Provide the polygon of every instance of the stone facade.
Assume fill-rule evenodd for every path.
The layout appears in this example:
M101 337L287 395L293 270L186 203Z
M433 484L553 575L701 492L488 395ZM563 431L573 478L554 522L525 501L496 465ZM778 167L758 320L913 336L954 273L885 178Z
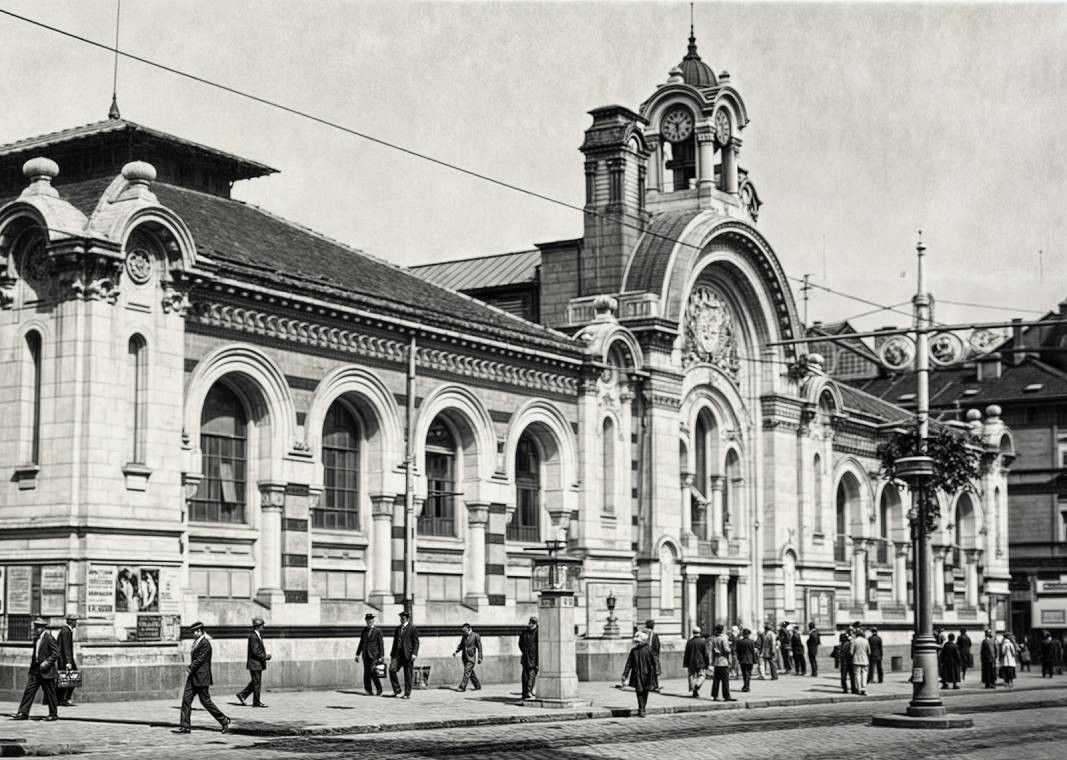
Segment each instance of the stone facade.
M617 659L632 628L650 617L668 640L717 622L812 621L825 629L859 618L890 630L889 645L903 647L911 615L905 492L877 478L876 445L907 420L907 412L827 377L817 356L772 343L803 335L785 272L755 223L761 201L738 159L747 111L727 75L713 75L691 42L684 64L636 113L620 106L595 110L584 145L588 211L583 239L541 245L540 326L485 306L228 197L231 183L271 169L117 119L0 148L0 189L13 190L11 166L22 166L26 177L0 208L0 459L9 474L0 490L0 564L5 570L5 639L21 639L30 616L78 612L83 652L102 675L139 651L155 669L100 689L119 695L179 686L181 626L201 619L220 639L222 683L241 678L242 645L231 641L256 614L279 640L271 685L325 685L354 679L350 649L367 610L391 627L403 599L406 499L416 513L414 616L427 635L425 661L449 678L452 635L465 620L484 632L491 675L513 677L513 635L536 607L531 551L556 538L581 560L576 613L582 674ZM992 501L1007 494L1000 441L1008 432L993 415L975 424L997 462L971 503L965 605L942 613L945 621L979 620L985 593L1007 579L1006 512ZM610 597L623 639L604 642ZM405 478L407 431L413 442L412 488ZM8 669L17 650L5 649L0 670Z

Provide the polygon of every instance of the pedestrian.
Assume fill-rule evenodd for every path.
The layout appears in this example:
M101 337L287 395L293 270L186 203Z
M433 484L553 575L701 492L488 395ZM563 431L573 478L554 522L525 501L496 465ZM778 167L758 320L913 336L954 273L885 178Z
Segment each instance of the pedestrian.
M414 678L414 664L418 655L419 645L419 638L417 630L410 621L410 614L406 611L400 611L400 624L395 628L390 655L389 678L395 697L409 700ZM401 692L398 674L402 669L404 676L404 690Z
M866 687L868 680L868 670L870 663L871 648L862 630L858 630L851 643L851 654L853 673L853 685L859 684L859 692L862 696L867 694Z
M777 637L778 641L783 673L790 673L792 670L792 663L791 656L792 650L788 622L784 622L780 625Z
M54 721L58 719L56 682L59 653L57 643L47 628L47 621L39 617L33 620L34 639L26 686L17 713L12 717L16 720L27 720L38 690L42 689L48 709L47 721Z
M792 656L795 674L801 676L806 675L806 671L804 655L804 643L799 626L793 626L791 636L791 642Z
M1030 672L1031 668L1031 652L1026 640L1024 638L1018 642L1020 671Z
M658 693L662 690L657 681L662 674L660 659L660 655L661 645L660 640L654 629L656 624L652 618L645 621L645 629L648 636L648 645L654 660L657 680L656 685L653 689Z
M943 645L941 655L943 665L941 671L941 689L947 689L949 684L952 684L952 688L958 690L961 678L962 664L962 659L955 636L950 633L945 644Z
M1018 649L1015 642L1013 634L1007 632L1001 645L1001 651L1003 664L1002 669L1004 681L1009 689L1013 689L1016 673Z
M520 661L522 672L522 702L535 695L536 680L538 672L538 621L537 617L530 617L528 623L527 628L520 634L518 644L521 656Z
M775 634L770 623L765 623L763 637L760 652L760 656L764 667L770 674L770 680L778 680L776 661L776 639Z
M622 676L621 681L623 686L627 685L634 687L637 697L638 708L637 717L645 717L647 701L649 691L654 690L658 687L658 680L656 672L656 662L649 644L648 632L640 631L635 634L632 647L629 653Z
M974 664L974 660L972 652L972 643L966 629L961 629L956 641L960 656L961 666L961 681L966 681L966 674L969 669L973 669Z
M1057 637L1053 637L1052 642L1054 666L1055 666L1055 675L1063 675L1063 645L1061 639Z
M809 630L806 644L808 659L810 667L810 674L813 678L818 676L818 666L817 659L818 649L821 644L821 638L814 622L809 622L808 627Z
M77 664L74 654L74 632L78 622L78 616L73 613L67 613L65 620L65 625L59 630L58 639L58 645L59 657L56 664L63 665L68 673L77 672ZM59 706L73 707L72 697L74 692L74 686L69 686L57 690L57 698Z
M361 633L356 653L356 659L362 661L364 690L368 696L380 696L383 691L381 679L384 674L384 638L381 630L376 627L376 616L372 613L366 613L365 618L365 627Z
M859 694L854 673L851 649L852 639L847 630L841 632L838 644L836 648L837 652L838 667L840 672L840 680L843 693Z
M191 650L191 663L187 668L187 674L182 700L180 716L180 727L173 733L186 734L191 733L191 720L192 702L194 695L198 698L202 706L222 726L222 733L228 733L231 721L213 702L210 695L210 687L213 683L211 664L212 660L212 643L200 621L193 623L190 629L194 638Z
M759 659L755 643L751 637L751 629L745 628L737 642L737 649L736 654L742 676L743 682L742 692L749 692L753 666Z
M980 651L980 658L981 662L983 686L988 689L995 688L996 680L995 670L997 657L996 645L993 639L993 635L991 629L986 629L984 638L981 644Z
M870 648L870 665L868 679L868 683L873 682L877 673L877 683L883 683L884 679L883 666L883 642L878 633L877 627L871 627L868 639L868 644Z
M731 679L739 677L740 673L736 652L736 644L741 634L741 627L737 625L733 625L727 633L730 643L731 653L730 676Z
M711 643L711 662L713 670L712 697L713 701L718 701L718 696L721 684L723 701L730 702L737 700L730 696L729 681L729 676L731 657L731 652L729 638L725 635L723 626L719 623L715 628L715 635Z
M459 691L466 691L468 680L476 691L481 689L481 684L474 670L475 666L481 664L483 659L482 641L479 634L473 632L472 627L469 623L464 623L462 627L463 633L454 654L462 653L462 660L464 667L463 677L459 686Z
M764 663L762 655L763 648L764 634L764 630L759 630L755 639L755 647L757 655L756 667L757 669L759 680L765 680L764 667Z
M1046 630L1043 633L1043 638L1040 647L1040 655L1042 667L1042 678L1053 678L1055 658L1054 655L1053 642L1050 631Z
M267 661L271 660L271 655L266 652L262 635L262 631L265 624L263 619L255 616L252 620L252 630L248 637L246 660L246 666L250 676L250 681L242 691L235 695L243 706L248 696L253 695L253 707L262 708L268 707L261 700L262 673L267 667Z
M694 627L691 638L687 642L683 658L683 665L686 669L688 676L688 684L691 695L695 698L699 698L699 690L706 677L706 671L709 665L706 639L702 635L700 627Z

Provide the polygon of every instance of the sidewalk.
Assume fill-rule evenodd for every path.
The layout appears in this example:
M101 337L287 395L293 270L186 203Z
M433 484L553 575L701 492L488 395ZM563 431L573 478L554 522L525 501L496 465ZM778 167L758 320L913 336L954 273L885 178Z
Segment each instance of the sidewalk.
M233 746L247 745L267 736L349 734L518 723L543 722L627 716L637 708L632 689L619 689L611 682L580 682L580 697L591 701L590 707L556 710L519 706L517 688L509 685L493 685L461 694L447 686L413 692L411 700L366 696L358 689L296 692L264 692L269 709L261 710L241 706L232 695L214 693L215 701L233 720L231 737L223 737L213 720L194 702L193 735L175 736L169 732L178 726L178 700L86 704L60 710L60 722L29 721L0 723L0 756L59 754L102 750L129 744L197 744L224 741ZM784 675L777 681L753 680L751 693L740 693L738 680L731 682L737 703L711 702L710 681L702 688L700 700L688 696L684 679L664 680L662 694L649 696L649 712L655 714L899 699L912 695L903 673L890 674L884 684L870 684L867 697L842 694L836 672L818 678ZM1015 691L1050 690L1050 700L1066 697L1067 678L1041 679L1037 672L1019 674ZM970 678L960 690L943 692L951 707L952 695L983 692L977 678ZM17 704L0 702L0 715L14 714ZM33 719L46 715L46 707L34 705Z

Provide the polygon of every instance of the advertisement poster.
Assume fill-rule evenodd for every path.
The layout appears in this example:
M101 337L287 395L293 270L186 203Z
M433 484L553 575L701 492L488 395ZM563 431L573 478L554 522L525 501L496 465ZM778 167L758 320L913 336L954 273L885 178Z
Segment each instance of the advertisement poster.
M132 612L137 612L140 608L139 583L140 585L139 572L137 568L122 567L118 570L115 585L115 611L119 613Z
M180 569L175 567L165 567L159 569L158 582L158 612L163 615L180 615L179 585L180 575Z
M162 618L158 615L138 615L137 622L135 639L139 641L159 641L162 637Z
M95 618L113 618L115 613L116 592L115 594L117 568L113 566L91 565L87 570L86 591L86 600L87 616Z
M58 616L65 614L66 600L66 565L47 565L41 567L41 614L47 616Z
M159 584L160 570L156 568L140 568L140 580L138 588L139 596L139 604L138 611L143 612L157 612L159 608Z
M28 615L32 613L31 597L32 581L32 569L28 566L9 566L7 574L7 615Z

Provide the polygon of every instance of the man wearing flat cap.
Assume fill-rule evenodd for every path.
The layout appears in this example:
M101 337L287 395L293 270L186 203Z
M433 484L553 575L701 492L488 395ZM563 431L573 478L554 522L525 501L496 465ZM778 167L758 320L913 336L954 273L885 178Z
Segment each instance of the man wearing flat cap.
M362 658L364 686L367 696L379 696L383 693L381 679L376 669L384 662L384 638L381 630L377 628L375 615L368 612L365 616L365 626L361 634L356 653L357 662Z
M267 661L271 659L271 655L266 652L262 634L262 630L265 624L263 619L255 616L252 620L252 630L249 635L247 648L246 667L250 674L250 681L244 689L236 694L237 699L244 705L248 696L253 695L253 707L262 708L268 707L261 700L262 673L267 667Z
M183 694L180 717L180 727L175 733L186 734L191 733L191 722L192 700L195 695L205 710L217 720L222 727L222 733L228 733L231 720L211 701L210 687L213 683L211 667L212 657L212 644L204 629L203 624L198 621L189 626L195 640L191 649L191 662L187 669L188 673Z
M27 684L18 711L12 719L19 720L27 720L39 687L43 690L49 713L45 720L53 721L58 719L56 686L58 647L56 641L47 629L47 621L39 617L33 620L34 639Z
M532 616L528 622L527 628L520 633L518 644L521 656L520 660L522 671L522 701L534 696L539 665L538 655L539 651L538 619Z
M68 671L77 671L77 665L74 655L74 630L77 626L78 616L73 613L67 613L65 625L59 630L58 639L58 648L59 656L57 662L60 667L64 667ZM60 689L57 689L57 695L60 706L70 707L74 706L71 700L74 690L73 686Z
M395 696L404 699L410 699L414 676L414 663L417 657L419 648L419 639L417 631L410 621L410 614L406 611L400 611L400 624L395 628L390 656L389 677ZM401 669L404 674L404 690L401 694L398 674Z

